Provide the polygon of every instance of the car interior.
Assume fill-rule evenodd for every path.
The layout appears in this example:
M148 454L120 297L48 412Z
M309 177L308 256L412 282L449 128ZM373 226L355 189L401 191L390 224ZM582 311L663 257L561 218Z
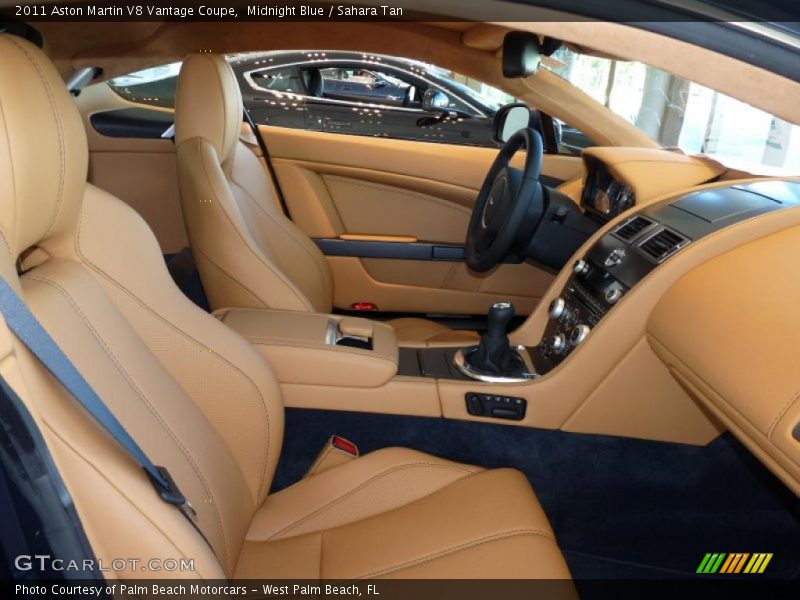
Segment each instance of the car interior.
M195 570L168 576L208 579L550 579L565 582L559 597L574 597L573 580L692 578L706 552L770 552L764 577L800 578L800 397L797 379L800 283L800 168L788 175L665 146L548 68L565 48L597 60L639 61L706 86L789 123L800 123L799 80L720 51L629 24L534 20L500 24L467 22L112 22L38 22L0 32L0 372L4 402L0 419L10 441L0 455L4 476L19 488L10 510L36 523L63 518L80 533L40 536L30 544L57 555L192 557ZM326 99L321 68L303 70L306 94L244 95L230 58L233 54L308 49L409 58L447 68L500 90L510 99L487 120L495 147L272 125L251 106L273 100L303 114L309 97ZM122 96L108 82L136 71L179 62L172 107ZM433 87L391 110L423 112L432 133L466 118L435 102ZM559 121L593 140L578 153L558 152ZM28 485L32 466L11 469L13 454L36 456L52 482ZM346 110L380 123L391 109L366 102ZM102 574L122 580L146 576L132 568ZM103 116L124 118L115 132L97 127Z

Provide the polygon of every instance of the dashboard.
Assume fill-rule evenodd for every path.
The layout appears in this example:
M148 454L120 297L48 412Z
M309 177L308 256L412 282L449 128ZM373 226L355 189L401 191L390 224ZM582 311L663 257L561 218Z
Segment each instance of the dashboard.
M756 216L800 204L800 184L780 182L755 182L685 194L666 203L658 203L635 212L604 235L573 266L573 273L560 295L552 301L549 310L550 319L544 336L534 352L536 372L544 375L559 364L578 346L583 343L600 321L630 290L668 259L687 246L715 232Z
M688 272L663 295L647 326L648 339L656 354L693 398L726 424L777 475L800 494L800 395L797 390L795 342L800 332L800 319L791 318L800 290L799 280L777 276L796 272L800 265L795 249L800 241L800 227L781 228L778 224L774 232L748 244L734 244L732 249ZM733 240L744 221L777 223L778 213L800 208L800 181L763 180L738 182L718 187L695 189L640 208L619 220L580 255L564 285L549 305L547 321L540 342L529 350L537 375L546 376L599 333L598 325L615 316L631 323L633 314L619 317L619 303L663 274L682 253L701 254L700 243L710 238Z

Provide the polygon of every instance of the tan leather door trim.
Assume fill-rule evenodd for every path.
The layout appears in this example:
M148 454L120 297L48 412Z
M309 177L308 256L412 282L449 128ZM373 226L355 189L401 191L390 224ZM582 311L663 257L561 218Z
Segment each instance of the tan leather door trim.
M369 241L422 241L463 244L476 194L497 151L493 149L325 133L259 126L272 156L275 169L295 223L310 237L350 239ZM553 276L532 265L503 265L488 274L471 273L463 263L329 257L335 280L334 306L345 309L355 302L372 302L385 311L483 314L494 300L513 300L520 314L527 314L534 308ZM555 178L570 179L583 173L583 164L579 157L549 157ZM524 156L517 156L520 166Z
M99 112L128 108L141 108L166 112L172 111L134 103L125 100L112 91L106 83L99 83L86 87L76 99L76 103L82 116L89 146L89 181L123 200L134 208L145 220L156 235L163 253L175 253L188 245L180 202L174 144L167 139L122 138L105 136L98 133L90 123L90 117Z

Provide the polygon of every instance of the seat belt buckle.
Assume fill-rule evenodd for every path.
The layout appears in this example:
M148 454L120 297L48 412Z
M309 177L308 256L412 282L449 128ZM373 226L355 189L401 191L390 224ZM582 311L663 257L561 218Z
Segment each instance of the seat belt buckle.
M350 441L338 435L333 435L329 439L321 451L311 467L304 477L307 477L318 474L351 461L359 457L359 451L357 445Z
M181 492L168 470L164 467L156 465L156 469L162 480L156 479L151 473L145 470L152 484L163 501L176 506L189 518L195 522L197 518L197 513L193 506Z

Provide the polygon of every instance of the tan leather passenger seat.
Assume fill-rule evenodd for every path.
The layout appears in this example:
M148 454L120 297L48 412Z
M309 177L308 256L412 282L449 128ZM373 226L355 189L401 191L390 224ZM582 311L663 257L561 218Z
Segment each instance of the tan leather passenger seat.
M202 280L212 309L231 307L267 308L328 313L332 310L333 282L330 266L316 244L286 217L271 194L271 186L259 160L239 139L243 115L242 97L233 71L223 56L203 53L190 55L184 62L179 78L176 95L176 140L180 189L186 226ZM395 326L399 344L430 342L476 343L478 337L474 332L453 330L426 319L408 318L389 322Z
M170 279L155 238L143 220L127 204L87 183L87 146L81 118L55 69L37 47L4 33L0 40L0 271L124 426L156 463L165 466L197 510L198 524L210 545L174 507L161 501L143 471L73 400L16 339L11 350L4 323L0 323L0 339L6 340L1 372L23 399L43 433L97 556L108 562L117 557L194 558L194 572L107 572L106 577L301 577L318 578L415 577L570 577L546 517L525 478L514 470L483 470L397 447L381 450L307 478L280 493L268 495L281 447L283 412L279 388L266 361L246 341L185 298ZM197 143L198 151L212 161L211 148ZM20 277L14 265L22 254L25 271Z

